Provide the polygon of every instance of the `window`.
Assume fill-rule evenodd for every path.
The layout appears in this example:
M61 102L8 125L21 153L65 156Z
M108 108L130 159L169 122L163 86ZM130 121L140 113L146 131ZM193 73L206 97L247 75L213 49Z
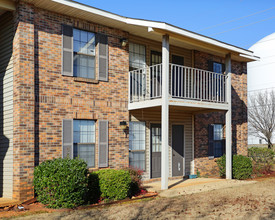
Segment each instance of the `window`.
M133 100L137 99L144 98L146 94L146 69L142 69L146 67L146 63L145 46L140 44L130 43L129 46L129 65L130 71L136 70L130 76L130 89L131 99Z
M217 62L209 61L209 71L214 72L219 74L214 74L213 79L212 76L209 80L209 85L208 85L210 96L213 100L218 101L225 101L225 90L224 92L225 84L224 75L225 69L225 65L222 63Z
M220 73L224 72L222 70L222 64L221 63L213 62L213 72Z
M88 167L95 167L95 121L89 120L73 120L73 156L74 158L78 157L83 160L87 163Z
M95 34L93 33L77 29L73 29L73 61L74 59L73 66L73 75L77 77L87 78L91 79L95 79Z
M223 125L221 124L212 124L210 125L209 126L209 155L210 157L215 156L213 157L218 157L222 156L225 152L225 147L224 132Z
M129 162L131 167L134 167L143 170L145 170L145 122L130 122L129 131Z
M145 46L143 45L133 43L129 43L129 63L130 71L133 70L143 68L146 66L146 59Z

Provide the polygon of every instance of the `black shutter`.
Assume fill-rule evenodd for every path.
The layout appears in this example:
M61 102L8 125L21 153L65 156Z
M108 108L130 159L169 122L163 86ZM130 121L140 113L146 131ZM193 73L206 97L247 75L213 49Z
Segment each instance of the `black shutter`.
M63 44L62 63L62 75L71 76L73 76L73 27L71 26L66 25L62 25Z
M100 121L99 122L99 142L98 146L99 152L99 168L109 167L108 166L108 121L102 121L104 120Z
M210 61L209 59L208 64L208 71L214 72L213 71L213 61Z
M213 141L214 137L214 126L215 125L212 124L208 125L208 156L210 157L214 157L214 139Z
M101 81L108 81L108 36L106 35L101 34L97 34L96 36L96 40L98 47L98 58L97 56L98 62L98 79Z
M67 157L72 159L73 157L73 120L71 119L63 119L63 128L62 143L63 151L62 156L63 158L67 158Z
M225 74L225 64L222 64L222 73Z

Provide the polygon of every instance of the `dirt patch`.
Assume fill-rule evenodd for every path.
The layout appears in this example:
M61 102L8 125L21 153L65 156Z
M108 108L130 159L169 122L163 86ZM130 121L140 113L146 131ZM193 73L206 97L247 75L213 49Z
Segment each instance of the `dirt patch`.
M169 219L192 219L196 218L215 219L275 219L275 178L264 179L265 180L246 185L242 185L238 187L222 189L188 195L185 195L172 198L160 198L132 202L128 202L107 207L94 208L86 210L67 211L50 213L21 217L20 219L84 219Z

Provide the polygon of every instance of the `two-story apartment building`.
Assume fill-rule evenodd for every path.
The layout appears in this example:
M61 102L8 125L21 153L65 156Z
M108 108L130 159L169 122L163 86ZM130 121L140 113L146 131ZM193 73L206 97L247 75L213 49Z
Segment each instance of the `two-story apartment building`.
M60 157L79 157L85 160L90 169L134 167L144 170L144 179L161 178L163 189L167 188L168 177L184 176L195 173L214 175L218 173L215 158L227 153L227 178L231 178L231 153L246 154L247 136L247 78L246 63L257 59L252 52L166 23L128 18L68 0L0 0L0 49L1 99L0 188L0 196L22 200L33 197L32 179L34 167L45 160Z

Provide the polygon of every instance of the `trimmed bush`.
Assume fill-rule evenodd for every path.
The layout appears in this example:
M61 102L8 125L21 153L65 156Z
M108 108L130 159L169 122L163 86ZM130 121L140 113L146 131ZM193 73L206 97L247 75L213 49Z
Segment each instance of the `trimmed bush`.
M124 170L118 170L108 169L106 170L100 170L95 172L95 174L98 174L99 181L99 185L102 199L117 200L125 199L129 194L130 187L131 181L131 177L129 172Z
M261 174L270 173L271 171L272 166L274 162L274 156L275 154L273 150L271 149L265 148L253 147L248 149L248 156L252 158L253 162L253 170L254 174Z
M47 205L50 208L72 208L80 205L84 203L84 197L88 190L87 186L88 184L88 180L87 173L88 175L87 164L83 160L75 159L69 159L67 158L63 159L59 159L49 160L42 163L34 169L34 187L35 191L38 195L37 200L43 204Z
M250 158L245 156L239 155L235 155L233 156L232 167L233 167L232 172L233 178L241 180L250 178L252 173L252 162ZM221 177L225 177L226 173L226 158L224 154L222 157L217 160L217 163L219 167L220 175Z
M131 181L129 193L129 197L135 196L141 192L142 186L142 181L141 183L143 171L135 168L130 167L123 169L129 172L131 177Z

